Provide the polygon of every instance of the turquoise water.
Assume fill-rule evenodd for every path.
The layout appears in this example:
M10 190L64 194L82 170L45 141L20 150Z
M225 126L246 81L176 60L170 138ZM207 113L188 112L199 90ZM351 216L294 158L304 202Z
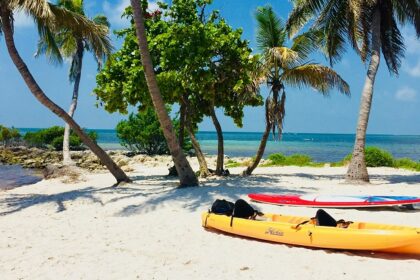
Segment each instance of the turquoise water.
M354 142L354 135L350 134L330 134L308 133L285 133L280 141L276 141L271 137L267 145L265 155L279 152L288 155L296 153L301 153L309 155L316 161L321 161L325 162L338 161L351 152ZM407 157L416 160L420 160L420 135L415 136L397 135L367 135L367 145L380 147L392 153L396 158ZM250 132L224 132L225 148L225 154L229 156L249 157L254 156L259 145L262 133ZM99 134L98 142L104 149L113 149L122 148L119 143L115 130L107 130L99 129L95 131ZM202 132L196 133L204 152L211 154L217 154L217 136L215 132ZM22 133L37 130L35 129L21 129Z
M326 162L332 162L340 160L352 151L354 140L354 135L348 134L329 134L307 133L285 133L282 137L281 141L276 141L271 137L266 148L265 155L279 152L288 155L296 153L300 153L310 155L315 161ZM367 145L380 147L392 153L395 158L407 157L417 161L420 161L420 136L386 135L367 135ZM260 143L261 133L247 132L224 132L225 148L225 154L229 156L246 157L254 156ZM0 189L8 188L36 182L40 178L30 170L26 170L18 166L4 166L0 165ZM98 143L105 149L121 149L115 130L107 130L99 129L95 130L98 134ZM217 136L215 132L203 132L196 133L204 152L210 154L217 154ZM35 131L39 129L32 128L30 129L20 129L21 133L23 134L29 131Z
M5 166L0 164L0 190L2 190L20 186L29 184L33 184L41 180L41 174L33 170L25 169L18 165L9 165Z

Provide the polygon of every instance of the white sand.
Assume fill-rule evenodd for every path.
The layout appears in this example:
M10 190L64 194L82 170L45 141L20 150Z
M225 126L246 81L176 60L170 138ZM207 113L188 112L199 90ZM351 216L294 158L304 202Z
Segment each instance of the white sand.
M350 252L304 248L264 242L226 235L205 230L201 226L200 213L207 210L216 198L225 198L233 201L251 192L313 193L336 194L409 195L420 196L420 173L386 168L369 169L373 184L364 186L344 185L341 180L346 168L300 168L296 167L258 168L255 176L244 178L234 175L227 178L213 178L203 182L200 188L175 189L177 180L162 176L167 173L166 167L147 167L138 165L130 175L136 176L136 183L115 188L111 187L114 181L109 174L86 175L86 181L74 184L65 184L57 180L46 181L0 193L0 279L353 279L417 279L420 272L420 259L393 254ZM330 209L330 213L337 218L416 226L420 227L420 211L373 211ZM313 216L316 210L311 208L281 207L254 203L261 211ZM242 168L230 170L238 174Z

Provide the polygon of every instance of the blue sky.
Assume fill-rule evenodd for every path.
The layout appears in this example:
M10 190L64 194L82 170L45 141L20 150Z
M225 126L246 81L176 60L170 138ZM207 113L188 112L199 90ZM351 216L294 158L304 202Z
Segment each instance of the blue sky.
M285 132L353 133L354 133L359 109L360 95L363 86L366 68L350 48L341 62L333 67L351 86L351 97L347 97L333 91L329 97L323 97L311 88L287 88ZM377 76L368 133L375 134L420 134L420 42L415 36L414 30L410 28L403 28L407 51L398 78L389 74L383 59ZM0 124L18 127L45 127L62 124L61 120L37 102L32 96L8 56L3 38L0 38ZM37 33L32 21L23 14L17 14L15 25L15 37L17 48L43 90L52 99L67 110L70 102L72 87L68 80L68 64L58 67L48 64L44 57L36 59L33 55L36 47ZM118 122L127 116L106 113L102 108L95 108L96 98L92 94L92 90L95 86L96 65L92 57L87 55L84 61L79 104L75 117L81 126L89 128L114 128ZM253 16L255 8L269 3L281 17L286 18L291 8L289 1L225 0L215 0L211 8L220 10L222 15L232 27L244 29L243 37L249 40L253 49L257 51L255 44L255 22ZM107 15L114 30L128 25L126 21L120 18L123 8L128 5L129 0L108 0L106 1L86 1L87 15L92 16L101 12ZM244 128L238 129L229 118L224 117L222 111L218 111L224 131L262 131L264 127L264 107L245 109ZM201 130L215 130L210 120L206 119L200 126ZM328 64L322 56L315 55L311 61ZM121 44L113 37L116 48ZM263 88L263 95L268 92Z

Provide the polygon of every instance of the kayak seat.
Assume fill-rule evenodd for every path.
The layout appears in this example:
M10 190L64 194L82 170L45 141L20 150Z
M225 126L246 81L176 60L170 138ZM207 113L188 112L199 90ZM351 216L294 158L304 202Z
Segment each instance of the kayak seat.
M323 209L319 209L316 213L315 218L316 225L318 226L337 227L337 221L330 215L325 211Z

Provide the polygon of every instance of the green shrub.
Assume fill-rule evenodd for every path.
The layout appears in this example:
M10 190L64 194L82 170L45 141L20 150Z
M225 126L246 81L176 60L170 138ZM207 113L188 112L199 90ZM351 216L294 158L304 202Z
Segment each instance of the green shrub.
M365 150L365 158L367 167L393 167L394 165L394 160L391 154L388 152L377 147L366 147ZM341 166L345 165L349 163L352 157L352 154L348 154L342 161L332 164L331 166Z
M42 148L52 148L58 151L63 149L64 127L54 126L49 128L44 129L34 132L29 132L25 134L24 139L27 144L31 146ZM79 137L71 130L69 140L70 146L70 150L80 150L84 149L83 143ZM89 137L96 142L97 138L97 132L88 132Z
M420 161L418 162L408 158L402 158L394 160L394 167L398 168L402 168L416 171L420 171Z
M324 163L321 163L313 162L311 157L307 155L301 154L294 154L290 156L286 156L280 153L275 153L277 154L272 154L268 156L268 158L269 162L264 166L273 166L271 165L278 166L304 166L319 167L324 165Z
M124 120L119 122L116 128L117 136L120 140L121 145L136 153L143 153L148 155L165 154L169 154L169 150L159 122L156 113L152 107L148 107L145 109L140 111L136 114L130 114L128 120ZM184 140L185 138L184 144L182 148L186 151L190 151L192 147L189 137L187 137L187 131L185 131ZM174 118L173 123L175 131L178 132L179 126L179 121Z
M19 132L16 128L8 128L0 125L0 143L1 143L6 146L18 141L21 139L21 136Z
M234 160L229 159L226 163L226 168L231 168L243 166L244 165Z
M384 150L380 149L376 147L366 147L365 152L366 163L368 167L378 167L382 166L389 167L393 167L394 165L394 160L391 154L388 152Z
M276 165L281 165L285 163L286 158L287 157L280 153L276 153L274 154L270 154L268 157L269 161L270 159L271 164Z

